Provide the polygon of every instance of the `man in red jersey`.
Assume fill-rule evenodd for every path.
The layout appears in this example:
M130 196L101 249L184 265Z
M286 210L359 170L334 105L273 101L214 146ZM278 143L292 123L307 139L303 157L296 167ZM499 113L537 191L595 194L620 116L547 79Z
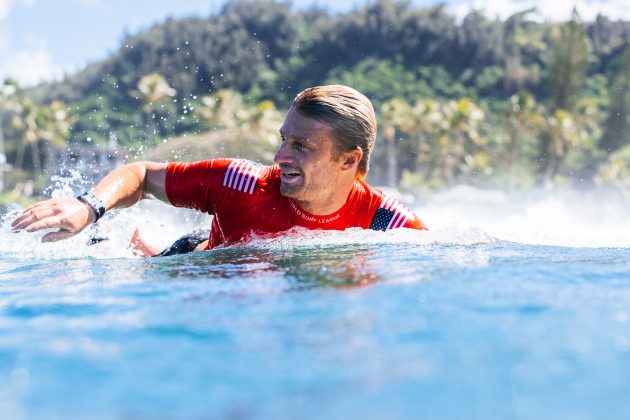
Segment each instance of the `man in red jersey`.
M397 201L363 182L369 168L369 158L376 136L376 119L370 99L353 89L345 86L335 85L309 88L298 94L291 106L280 129L281 144L276 154L274 166L265 166L239 159L215 159L193 163L174 163L136 162L117 169L109 174L91 191L74 198L48 200L32 205L11 223L13 228L30 232L53 228L59 229L44 235L42 242L55 241L71 237L99 219L108 209L129 207L144 198L154 197L178 207L187 207L214 215L206 249L246 239L248 235L282 232L296 226L312 229L341 230L353 227L383 231L402 227L426 230L419 218Z

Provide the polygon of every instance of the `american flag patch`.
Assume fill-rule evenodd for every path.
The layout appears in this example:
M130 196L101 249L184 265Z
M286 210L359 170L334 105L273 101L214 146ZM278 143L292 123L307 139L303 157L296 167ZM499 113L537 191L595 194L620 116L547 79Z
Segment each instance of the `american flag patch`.
M224 176L223 186L250 194L253 194L256 185L265 166L255 164L246 160L240 159L232 161L228 167Z
M413 213L396 200L383 194L382 201L373 218L369 229L384 231L401 227L409 220L414 218Z

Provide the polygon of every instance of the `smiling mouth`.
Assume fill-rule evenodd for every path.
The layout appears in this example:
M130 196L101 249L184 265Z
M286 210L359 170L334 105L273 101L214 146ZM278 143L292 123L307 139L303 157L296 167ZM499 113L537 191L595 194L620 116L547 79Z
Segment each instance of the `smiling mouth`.
M302 175L298 172L290 171L281 171L281 179L284 181L292 181L297 179Z

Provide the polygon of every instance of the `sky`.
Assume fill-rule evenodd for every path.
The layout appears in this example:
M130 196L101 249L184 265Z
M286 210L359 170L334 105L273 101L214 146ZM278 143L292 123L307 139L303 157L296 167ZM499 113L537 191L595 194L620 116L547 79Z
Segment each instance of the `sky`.
M72 74L92 62L99 61L117 50L125 33L134 34L168 18L194 16L206 17L219 11L226 0L0 0L0 81L7 77L15 78L22 86L30 86L43 81L58 80L65 74ZM627 0L443 0L449 10L457 16L463 16L472 9L484 11L488 16L505 18L516 12L535 6L540 20L564 21L569 17L574 4L584 20L593 20L599 12L612 19L630 20L630 8ZM305 8L313 4L326 8L332 12L343 12L366 3L369 0L292 0L295 8ZM439 0L412 0L417 6L431 6Z

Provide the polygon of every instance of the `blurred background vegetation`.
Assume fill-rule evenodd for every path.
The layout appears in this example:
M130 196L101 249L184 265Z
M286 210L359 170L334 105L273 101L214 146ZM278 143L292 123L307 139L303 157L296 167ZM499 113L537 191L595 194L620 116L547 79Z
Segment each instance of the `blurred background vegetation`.
M537 185L610 186L630 194L630 23L599 16L592 22L583 22L575 9L569 22L543 24L532 19L533 10L522 11L501 22L474 11L459 21L442 7L418 8L408 2L380 0L347 13L333 15L319 8L296 12L288 2L238 1L227 3L220 12L207 18L170 19L138 34L126 34L118 52L60 81L24 90L9 78L3 82L0 93L0 153L4 201L42 192L52 176L79 159L91 161L87 175L97 176L108 165L135 159L196 160L222 156L239 156L270 164L278 141L277 130L294 95L306 87L341 82L362 91L373 101L379 119L379 134L368 181L420 194L462 183L519 190Z

